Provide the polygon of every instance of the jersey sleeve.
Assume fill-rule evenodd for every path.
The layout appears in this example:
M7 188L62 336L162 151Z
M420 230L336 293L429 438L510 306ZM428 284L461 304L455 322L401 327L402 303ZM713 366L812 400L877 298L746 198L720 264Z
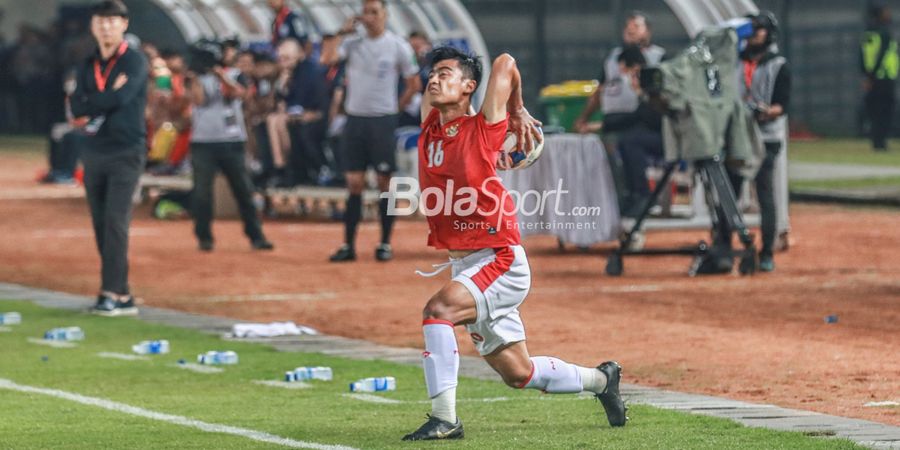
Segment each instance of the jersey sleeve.
M483 154L488 156L492 156L500 150L505 139L508 127L508 121L509 117L508 113L505 119L493 124L488 123L483 113L479 112L475 119L476 126L479 132L479 137Z
M423 130L427 129L439 120L440 120L440 111L436 108L432 108L428 115L422 122L420 126Z

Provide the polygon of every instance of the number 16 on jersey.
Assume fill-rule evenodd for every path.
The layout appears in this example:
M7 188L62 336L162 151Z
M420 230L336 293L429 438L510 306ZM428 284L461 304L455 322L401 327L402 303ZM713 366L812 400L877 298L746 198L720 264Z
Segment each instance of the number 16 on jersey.
M428 163L427 166L429 168L437 167L441 166L444 160L443 141L439 140L440 141L434 141L429 144L427 154Z

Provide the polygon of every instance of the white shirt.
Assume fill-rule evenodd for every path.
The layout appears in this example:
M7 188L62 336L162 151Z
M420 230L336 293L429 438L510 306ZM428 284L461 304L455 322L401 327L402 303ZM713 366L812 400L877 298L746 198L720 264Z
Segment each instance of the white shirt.
M418 74L418 68L413 50L408 42L387 29L382 35L372 39L369 35L348 37L344 40L338 50L339 57L347 62L346 70L347 82L347 98L345 106L347 113L354 116L375 117L395 114L399 113L398 96L399 77L405 78Z

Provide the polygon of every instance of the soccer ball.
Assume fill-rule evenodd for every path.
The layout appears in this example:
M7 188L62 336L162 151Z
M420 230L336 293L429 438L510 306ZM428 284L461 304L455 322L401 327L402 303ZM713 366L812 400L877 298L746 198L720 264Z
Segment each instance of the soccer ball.
M542 137L541 142L535 142L536 145L534 149L526 155L525 152L516 150L517 136L512 133L507 133L506 137L501 147L501 151L504 155L509 154L512 161L512 167L509 169L523 169L528 167L535 163L540 157L544 148L543 131L540 127L537 128Z

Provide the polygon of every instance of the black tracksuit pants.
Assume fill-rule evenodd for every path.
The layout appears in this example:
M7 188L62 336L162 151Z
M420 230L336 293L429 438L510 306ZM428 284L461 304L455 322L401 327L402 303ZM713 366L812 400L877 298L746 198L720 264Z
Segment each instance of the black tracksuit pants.
M128 275L128 253L129 229L133 207L133 199L145 162L143 145L135 148L122 150L86 149L81 156L84 168L84 184L92 219L96 243L101 259L101 290L123 295L129 294Z

